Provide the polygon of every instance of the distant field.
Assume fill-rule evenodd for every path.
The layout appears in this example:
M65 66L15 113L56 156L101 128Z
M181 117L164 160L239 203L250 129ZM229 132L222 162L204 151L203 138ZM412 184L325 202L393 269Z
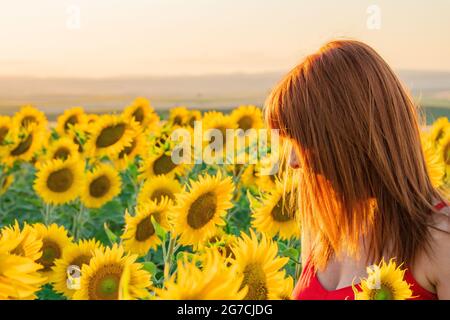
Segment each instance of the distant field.
M424 107L424 108L426 115L427 120L427 124L430 124L434 122L437 118L441 117L445 117L450 118L450 108L429 107L428 107Z
M179 105L184 105L190 108L194 108L206 111L211 110L221 111L226 113L236 106L243 104L253 104L261 106L262 102L248 98L243 100L231 99L221 99L217 100L213 99L203 99L197 100L193 99L184 102L180 99L174 99L172 100L164 99L157 100L151 99L151 101L160 115L165 118L170 108ZM110 99L106 101L86 105L78 102L82 102L80 98L74 100L74 102L66 104L70 106L84 106L88 112L93 113L119 112L132 100L132 96L116 100ZM426 116L427 124L432 124L438 117L446 117L450 118L450 100L419 101ZM45 112L50 121L55 121L58 116L65 108L59 105L43 104L36 101L32 103ZM21 106L17 105L6 104L5 101L0 101L0 114L5 115L13 115Z
M121 110L139 95L149 98L152 105L158 112L165 114L170 108L182 105L192 108L203 110L217 110L226 111L240 105L251 104L262 106L266 97L277 82L281 79L283 72L274 72L258 74L239 74L163 77L78 79L12 78L0 77L0 114L10 115L17 111L23 104L33 104L46 113L52 121L65 109L75 106L83 106L87 112L95 113L116 112ZM429 124L438 117L445 116L450 117L450 72L404 71L399 71L400 77L416 98L418 104L423 107Z

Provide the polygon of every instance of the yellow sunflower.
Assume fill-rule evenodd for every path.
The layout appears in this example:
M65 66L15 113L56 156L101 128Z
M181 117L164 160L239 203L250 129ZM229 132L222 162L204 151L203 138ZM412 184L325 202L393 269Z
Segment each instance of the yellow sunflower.
M134 161L137 156L141 156L148 151L148 145L147 140L141 132L137 132L134 136L129 146L124 147L124 149L116 155L118 156L114 158L115 165L119 170L123 170L127 169L130 164Z
M55 224L51 224L50 226L46 226L43 224L39 223L33 225L33 229L37 232L38 236L42 241L42 253L41 257L36 261L43 266L43 269L39 271L46 277L48 282L53 281L54 272L53 272L52 268L55 264L56 259L61 258L66 247L72 243L72 238L68 236L67 230L65 230L63 226L59 226Z
M292 295L294 288L294 280L292 277L288 276L284 282L284 287L280 295L279 296L279 300L292 300Z
M26 128L30 125L33 125L38 128L42 130L46 130L48 126L48 121L44 113L39 110L33 106L27 105L21 108L14 116L13 120L13 124L14 128Z
M441 117L433 123L433 124L430 131L430 138L432 142L436 145L438 144L443 137L445 133L449 131L450 129L450 123L447 117Z
M215 111L210 111L205 114L203 118L203 129L205 136L206 134L205 144L218 143L222 146L223 150L225 150L226 144L226 129L238 129L236 122L228 115L224 115L223 113ZM219 130L222 136L222 141L215 141L215 136L208 134L208 130L212 129ZM222 149L217 145L217 152Z
M244 298L247 293L247 288L241 288L243 275L236 276L237 266L228 266L219 251L209 249L203 256L189 262L185 259L179 259L176 273L166 280L162 289L157 289L156 292L158 299L167 300L240 300ZM199 260L203 263L201 268L197 265Z
M249 193L248 194L251 206L253 220L252 225L255 229L262 233L265 233L271 237L278 235L282 239L299 238L300 234L300 228L297 217L297 210L295 200L291 196L294 191L287 187L288 192L285 192L285 188L281 182L277 182L275 189L265 194L262 194L259 200L255 198Z
M71 244L65 248L60 258L55 260L53 268L53 289L57 292L63 294L68 298L72 298L74 293L78 288L79 283L78 283L81 270L83 265L88 265L96 250L104 250L103 246L95 238L90 240L81 240L77 243Z
M5 140L12 127L12 121L10 117L6 116L0 116L0 147L3 147L6 142Z
M20 240L8 237L0 237L0 300L11 299L34 299L36 298L35 294L47 280L38 272L43 266L27 257L17 255L11 253L17 245Z
M445 163L441 154L441 153L435 151L433 147L433 143L428 136L422 135L422 146L424 154L425 161L427 169L432 185L437 188L441 186L444 182L445 170Z
M66 136L65 136L51 142L48 147L46 155L45 160L57 159L66 160L70 157L73 158L79 158L80 155L78 151L78 146L73 140Z
M190 119L190 113L189 111L186 107L182 106L178 106L180 107L175 107L170 109L170 111L168 121L171 125L176 126L182 126L188 123Z
M231 114L231 117L235 123L237 123L238 127L245 131L249 129L259 129L263 127L263 120L262 113L261 109L256 107L257 106L249 105L247 106L241 106L233 110Z
M232 250L232 246L236 244L237 238L235 235L225 233L222 228L217 228L216 233L211 237L205 241L205 243L199 246L199 250L203 250L203 247L208 248L214 248L218 250L224 258L228 260L230 258L234 259L234 254Z
M79 190L82 186L84 177L84 162L81 162L75 159L69 159L65 161L59 159L51 160L39 166L34 184L34 188L37 193L46 203L55 204L61 204L69 202L77 198L79 194Z
M243 170L240 177L240 181L244 187L249 188L257 185L257 180L258 178L256 174L255 165L251 164L250 164L243 168L241 167L244 165L239 165L237 169L238 170L237 174L239 174L241 170Z
M287 264L288 258L282 258L277 256L278 250L277 244L266 238L264 234L261 235L261 239L259 242L254 232L250 229L250 236L242 233L241 238L237 240L237 244L233 248L235 259L234 263L238 266L237 274L244 276L242 287L248 286L248 291L245 300L257 300L278 299L282 296L286 286L285 282L290 281L289 278L285 278L285 272L282 268Z
M157 204L151 201L147 202L146 205L137 206L137 211L135 216L131 216L127 211L125 214L125 229L123 234L121 237L123 240L123 244L126 251L143 256L147 254L150 249L156 249L161 242L158 236L152 219L159 224L167 224L167 222L163 223L162 221L167 220L166 203L167 199Z
M91 125L95 123L100 117L98 114L86 114L86 116L87 120L86 120L88 125Z
M367 268L368 277L361 280L360 288L353 286L353 290L355 294L355 300L404 300L412 298L412 292L408 283L404 279L405 270L401 270L401 265L397 267L395 262L391 259L388 264L383 260L379 265L375 265Z
M30 259L33 261L37 261L42 255L42 240L37 232L34 228L27 224L26 223L21 231L18 221L16 220L14 225L8 227L4 227L1 231L1 235L2 239L6 241L10 240L15 244L10 247L10 253L15 255L25 257Z
M9 142L6 148L2 148L2 150L4 161L7 165L12 166L15 161L31 161L37 152L42 148L43 144L47 139L47 132L41 128L34 124L28 124L27 128L19 127L15 127L11 129L5 139Z
M128 263L124 268L122 275L119 282L119 288L118 299L121 300L133 300L133 299L130 293L130 289L129 288L131 279L130 266Z
M129 271L129 279L128 288L131 298L146 298L149 294L147 288L151 286L151 275L146 271L142 269L143 265L135 262L137 257L136 255L125 254L122 246L115 244L111 248L107 248L103 251L97 250L94 256L90 261L89 265L85 264L82 266L81 273L80 289L74 293L73 299L78 300L117 300L119 296L120 281L124 271L128 265Z
M159 203L165 198L169 199L168 204L170 205L175 203L177 194L181 191L181 186L177 180L163 175L152 177L146 180L141 189L138 195L137 199L137 203L143 203L150 200Z
M258 178L257 183L258 188L263 191L267 191L271 190L275 187L277 182L283 174L280 171L280 163L278 162L272 163L272 160L260 160L256 166L255 173Z
M444 163L447 169L448 168L450 167L450 129L443 137L439 144L438 148L438 152L440 156L443 160Z
M118 195L121 191L122 182L119 174L112 166L102 163L96 166L93 171L87 173L84 181L80 199L87 208L97 208L101 207Z
M233 206L231 200L233 195L234 187L231 177L222 178L220 172L215 176L211 176L207 175L198 177L198 181L191 181L189 190L181 193L178 197L176 206L172 209L170 218L173 219L175 232L180 235L180 243L186 245L198 245L215 234L217 226L222 226L226 224L224 218L228 210Z
M145 98L139 97L134 100L132 104L125 108L124 113L124 118L128 120L132 119L132 120L137 122L141 127L146 128L154 124L159 121L159 117L151 106L149 101Z
M262 165L259 161L257 164L250 164L244 169L240 178L240 181L244 187L249 188L255 188L261 191L268 191L273 190L276 186L277 176L276 174L270 175L266 175L262 174ZM241 170L242 166L238 166L237 170L238 170ZM235 174L239 174L239 171L238 172Z
M76 127L84 128L87 123L87 117L82 107L76 107L65 110L63 114L59 116L57 120L56 131L61 135L65 134Z
M84 148L86 152L89 156L96 156L100 157L105 156L109 156L112 158L116 157L125 147L129 147L131 145L133 138L138 130L138 124L132 120L128 121L123 118L123 116L107 115L103 115L93 126L90 132L90 136L85 145Z
M201 121L202 117L202 115L200 111L196 110L191 110L190 109L189 114L187 117L186 124L192 128L194 127L195 121Z
M177 164L172 161L171 155L171 151L157 150L153 153L152 153L144 158L139 168L139 179L147 179L154 176L163 175L173 178L177 175L182 175L187 167L184 163Z

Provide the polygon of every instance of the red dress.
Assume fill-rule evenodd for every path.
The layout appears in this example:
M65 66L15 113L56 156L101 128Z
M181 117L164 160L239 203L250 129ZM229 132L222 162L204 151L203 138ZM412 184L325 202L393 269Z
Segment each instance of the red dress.
M323 287L318 278L316 273L312 270L312 266L309 262L307 262L301 276L313 273L307 286L303 287L301 285L301 281L298 282L292 294L293 299L298 300L354 300L354 293L351 286L335 290L328 290ZM411 287L413 297L411 300L437 300L437 295L423 288L414 278L409 269L406 269L404 279ZM446 203L440 203L436 206L436 210L440 210L446 206ZM355 286L359 289L359 285Z

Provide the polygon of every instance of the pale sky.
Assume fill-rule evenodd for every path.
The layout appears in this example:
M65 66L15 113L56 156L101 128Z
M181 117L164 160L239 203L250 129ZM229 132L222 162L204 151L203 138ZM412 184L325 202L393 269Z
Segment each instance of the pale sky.
M450 71L450 0L444 0L205 0L9 0L0 0L0 76L77 77L93 77L204 74L219 73L283 71L292 67L305 55L316 49L326 41L336 37L351 37L365 41L372 45L397 69L432 70ZM376 4L381 10L381 30L369 30L367 26L368 6ZM79 29L67 27L77 25L76 8L79 8Z

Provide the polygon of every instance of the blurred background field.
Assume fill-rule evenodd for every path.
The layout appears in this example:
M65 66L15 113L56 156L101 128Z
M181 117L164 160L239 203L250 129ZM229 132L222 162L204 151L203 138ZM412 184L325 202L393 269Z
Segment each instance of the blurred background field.
M58 114L69 107L82 106L89 112L99 113L120 111L137 96L144 96L150 99L153 107L159 112L163 114L172 107L181 105L202 110L217 110L226 111L243 104L251 104L262 106L265 98L272 88L282 76L282 72L269 72L271 73L248 74L242 73L192 76L140 77L86 78L71 79L67 78L7 77L0 78L0 113L10 115L19 110L20 106L27 104L33 104L46 113L50 120L55 120ZM399 76L412 92L418 104L422 106L426 114L428 124L443 116L450 117L450 72L400 71Z

